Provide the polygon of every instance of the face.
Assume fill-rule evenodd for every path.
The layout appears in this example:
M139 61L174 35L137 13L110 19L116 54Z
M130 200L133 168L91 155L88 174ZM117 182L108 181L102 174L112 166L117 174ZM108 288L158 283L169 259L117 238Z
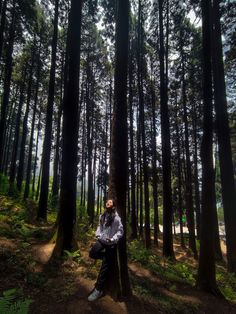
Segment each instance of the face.
M113 201L111 200L107 200L106 204L106 208L109 209L111 209L113 206Z

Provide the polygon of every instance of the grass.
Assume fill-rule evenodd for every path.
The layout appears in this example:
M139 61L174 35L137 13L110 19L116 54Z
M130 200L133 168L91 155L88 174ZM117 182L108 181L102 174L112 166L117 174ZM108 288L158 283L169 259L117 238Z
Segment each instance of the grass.
M181 284L189 285L194 288L197 275L197 268L187 263L183 262L173 261L166 259L161 258L150 250L145 249L140 241L136 240L128 244L128 255L130 260L137 262L143 267L148 269L155 275L162 280L164 284L168 289L172 291L176 289L176 285ZM216 264L216 279L219 287L222 292L227 300L234 302L236 302L236 277L233 273L228 273L223 265Z

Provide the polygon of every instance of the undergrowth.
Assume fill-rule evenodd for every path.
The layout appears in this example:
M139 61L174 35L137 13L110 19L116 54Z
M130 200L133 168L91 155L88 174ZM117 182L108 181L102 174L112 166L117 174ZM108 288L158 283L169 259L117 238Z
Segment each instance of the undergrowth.
M29 311L29 307L33 300L23 297L22 292L21 290L14 289L10 289L3 292L3 296L1 297L0 298L0 313L9 314L27 314Z

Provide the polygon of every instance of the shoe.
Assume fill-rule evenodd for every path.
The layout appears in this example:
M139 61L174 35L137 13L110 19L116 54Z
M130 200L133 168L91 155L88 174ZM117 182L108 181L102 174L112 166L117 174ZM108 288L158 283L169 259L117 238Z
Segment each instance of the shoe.
M103 291L100 291L95 288L94 289L88 297L88 301L94 301L101 297L103 293Z

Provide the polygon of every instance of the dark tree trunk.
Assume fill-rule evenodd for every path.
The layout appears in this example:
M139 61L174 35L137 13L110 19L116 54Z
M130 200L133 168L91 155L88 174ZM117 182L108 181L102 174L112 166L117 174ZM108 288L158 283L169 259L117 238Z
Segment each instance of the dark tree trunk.
M85 182L84 184L85 178L85 123L83 120L82 133L82 150L81 167L81 189L80 202L80 206L83 206L84 202L84 198Z
M33 146L34 134L34 130L36 114L38 99L39 84L40 80L41 70L40 58L40 54L39 52L37 63L37 80L35 92L34 106L33 111L33 116L31 126L31 130L29 146L28 160L26 176L26 181L24 193L24 199L27 199L29 196L30 185L32 168L32 154ZM42 47L39 47L39 51L40 49Z
M68 76L67 83L65 87L65 92L63 106L62 151L61 185L61 187L58 220L58 229L56 243L52 256L57 257L62 255L64 250L72 250L77 249L77 244L75 240L76 206L77 173L77 166L78 160L77 156L78 152L78 113L79 91L80 56L81 24L82 1L76 0L71 0L71 7L68 30L67 53L68 51Z
M152 129L153 127L152 136L152 168L153 188L153 195L154 215L154 244L158 245L158 237L159 227L158 206L158 195L157 191L158 187L157 180L158 182L157 173L157 164L156 166L157 160L157 155L156 138L157 134L156 129L156 107L154 83L152 81L151 86L152 107Z
M38 152L39 138L41 122L41 110L39 113L38 122L37 133L36 148L34 164L33 176L32 187L32 196L34 196L35 190L35 184L36 172L37 166Z
M185 73L185 66L183 58L183 51L182 54L182 98L184 113L184 124L185 142L186 164L186 213L188 225L189 235L189 247L192 251L194 255L194 258L197 259L197 253L195 237L195 228L194 215L192 185L192 176L190 156L189 143L189 127L187 115L188 115L187 110L186 88Z
M23 123L23 129L21 143L19 164L17 176L17 185L18 191L21 191L24 174L25 160L25 151L26 141L28 129L28 117L30 108L30 104L32 91L33 70L34 67L35 51L33 47L32 52L30 69L28 86L27 95L27 101L25 113Z
M61 125L62 108L63 98L63 87L66 83L67 77L67 69L65 66L65 61L67 65L67 61L64 60L64 53L62 54L61 73L62 79L61 77L60 94L60 102L58 110L57 122L56 135L55 154L54 158L53 173L52 194L52 202L53 204L57 204L59 191L59 167L60 157L59 153L60 147ZM67 60L68 56L66 56Z
M128 43L129 21L129 0L117 0L117 7L116 35L115 62L115 75L114 104L113 111L112 130L111 147L110 170L109 192L109 196L117 199L117 209L120 215L124 228L124 235L118 244L119 258L119 272L117 268L113 278L113 283L115 287L111 293L115 296L119 295L119 277L120 279L122 295L129 295L131 292L127 262L126 237L126 198L127 188L128 166L127 114L127 76L128 54ZM121 151L120 147L124 148Z
M94 201L93 180L92 164L93 154L92 155L93 147L93 118L94 114L93 103L93 87L91 83L90 83L92 75L91 71L92 71L89 64L90 62L90 57L88 54L87 61L87 76L86 97L86 118L87 128L86 132L87 136L87 155L88 169L87 180L88 184L87 203L87 211L89 218L90 216L90 221L91 225L93 223L94 215Z
M12 102L10 111L8 116L7 125L8 125L7 130L7 135L5 140L6 140L4 152L3 167L3 171L7 177L9 170L9 157L11 156L13 143L12 142L12 136L16 121L16 101L17 91L15 96Z
M4 39L4 35L6 20L6 14L7 4L7 0L5 0L3 3L1 13L0 31L0 61L2 56L3 43Z
M195 105L193 105L193 130L194 150L194 158L193 156L194 162L194 180L195 196L195 200L196 220L197 238L199 241L200 237L200 197L199 184L198 165L198 151L197 132L197 126L196 124L197 118Z
M177 164L178 170L177 169L178 177L178 209L179 219L180 229L181 247L184 248L185 248L185 244L183 234L183 209L182 190L182 164L181 160L180 141L180 135L178 121L179 120L178 117L177 112L176 110L175 124L176 138L177 154L178 166ZM177 106L177 102L176 100L176 104Z
M142 13L141 0L139 0L139 15L138 20L139 18L138 31L138 83L139 105L140 120L141 138L142 141L143 163L144 189L144 194L145 216L145 244L146 248L150 248L151 244L150 229L150 206L149 202L148 171L147 157L146 146L145 122L144 104L143 83L144 60L143 59L143 48L144 44L143 39L143 27L142 18L143 20Z
M221 261L223 260L223 258L221 250L220 240L219 231L218 218L217 214L216 197L216 191L214 187L213 199L214 213L214 232L215 250L215 256L216 260ZM216 166L214 169L214 182L215 184L216 174Z
M159 0L159 17L160 39L159 37L160 45L159 49L160 69L160 100L161 122L161 128L162 150L162 161L163 183L163 255L167 257L174 257L173 245L172 228L172 203L171 180L171 154L170 139L169 118L167 86L167 72L165 76L165 64L164 60L165 56L164 45L163 17L163 0Z
M48 198L49 186L50 164L51 143L52 131L53 107L54 102L55 86L56 57L57 50L58 34L58 26L59 4L59 0L55 0L55 5L54 20L53 25L54 29L52 42L52 46L51 63L49 84L48 97L46 119L45 134L43 146L42 161L42 177L39 202L38 209L37 218L47 221L47 210Z
M41 179L42 173L42 159L40 165L38 180L37 187L36 195L35 197L36 201L38 201L40 190Z
M6 128L6 117L9 100L10 93L10 89L12 73L13 58L12 53L13 55L13 50L15 34L15 23L16 19L15 4L16 1L14 0L13 3L11 18L11 21L9 33L9 38L7 47L6 52L5 73L4 81L3 85L3 94L2 99L0 125L0 173L3 169L3 158L4 144Z
M9 193L11 194L13 192L14 184L16 173L16 162L17 158L18 146L20 135L20 127L22 111L22 107L24 102L25 84L27 68L27 66L25 66L25 68L23 76L21 83L20 91L20 95L18 109L16 121L16 125L14 135L14 139L12 156L11 161L9 179Z
M225 83L224 68L222 46L219 2L220 0L213 0L213 39L214 37L213 46L213 66L214 88L214 93L216 117L216 124L219 147L219 156L223 204L225 224L226 238L227 254L228 270L232 272L236 273L236 195L236 191L234 177L232 158L232 153L230 139L230 135L228 119L226 89Z
M213 140L212 91L212 78L211 55L211 24L210 20L211 4L211 0L202 0L201 4L202 6L202 24L203 66L203 105L204 103L203 111L204 115L203 126L203 136L201 148L202 170L202 201L201 224L200 251L197 284L198 288L217 295L219 292L216 282L215 264L214 229L214 206L213 202L214 194L214 181L213 158L213 150L212 152Z
M131 188L131 228L132 232L131 235L131 239L136 239L137 237L137 219L136 214L135 193L135 160L134 151L133 120L133 55L132 51L133 47L131 46L130 50L129 69L129 114L130 126L129 130L130 144L130 166Z

